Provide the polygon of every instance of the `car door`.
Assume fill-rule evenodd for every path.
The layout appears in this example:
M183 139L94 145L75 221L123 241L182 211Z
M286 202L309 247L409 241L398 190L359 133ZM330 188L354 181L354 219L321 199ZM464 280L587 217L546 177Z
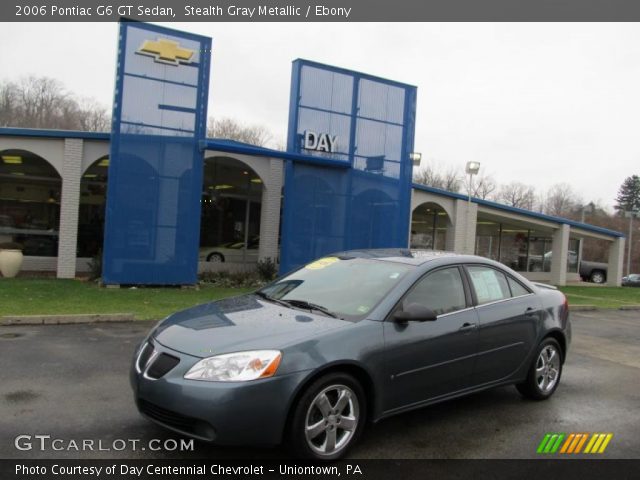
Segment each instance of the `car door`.
M461 268L454 266L439 269L425 274L408 292L384 324L385 351L387 380L384 395L384 410L390 411L439 397L462 389L470 384L477 347L478 322L475 310L471 306L471 297ZM393 313L412 303L419 303L439 314L435 321L397 323L393 318Z
M466 268L474 296L479 323L478 352L474 373L474 384L480 385L504 379L514 373L522 363L535 342L538 322L541 312L541 306L538 298L523 285L502 270L486 265L467 265Z

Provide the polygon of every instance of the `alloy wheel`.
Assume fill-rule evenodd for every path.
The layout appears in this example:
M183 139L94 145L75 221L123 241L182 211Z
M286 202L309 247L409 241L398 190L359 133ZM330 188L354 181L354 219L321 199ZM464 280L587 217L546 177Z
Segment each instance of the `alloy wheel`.
M317 454L321 456L333 455L346 447L354 437L359 421L360 410L357 396L352 389L344 385L332 385L323 389L312 401L307 411L305 422L305 436L308 446Z
M555 386L559 378L560 366L560 355L556 348L552 345L546 345L542 350L536 362L535 379L537 385L541 392L546 393L551 391Z

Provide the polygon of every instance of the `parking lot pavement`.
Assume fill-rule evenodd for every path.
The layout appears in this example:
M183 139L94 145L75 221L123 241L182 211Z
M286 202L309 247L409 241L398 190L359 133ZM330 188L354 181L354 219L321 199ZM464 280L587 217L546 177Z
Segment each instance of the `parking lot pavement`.
M609 458L640 458L640 418L637 414L640 395L640 313L631 311L595 311L572 314L574 338L560 387L550 401L534 402L522 399L513 387L500 388L397 416L370 427L359 444L351 453L352 458L532 458L541 439L548 432L611 432L615 435L603 456ZM181 439L141 417L136 411L128 382L128 369L134 348L152 324L140 323L110 324L0 327L0 433L0 458L279 458L288 455L283 449L221 448L197 442L193 452L136 450L76 452L67 441L94 440L94 448L110 448L114 439L139 439L142 447L151 439ZM65 440L62 451L19 451L14 446L14 438L20 434L35 435L42 434Z

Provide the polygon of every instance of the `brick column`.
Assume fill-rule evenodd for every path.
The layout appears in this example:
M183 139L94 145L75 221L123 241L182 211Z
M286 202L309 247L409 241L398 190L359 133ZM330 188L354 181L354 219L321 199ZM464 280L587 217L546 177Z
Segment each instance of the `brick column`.
M452 250L457 253L471 254L475 254L475 244L478 207L476 203L470 203L464 200L459 199L455 201L454 211L455 218L451 218L452 226L447 233L447 249Z
M280 222L281 193L283 182L283 161L279 159L271 158L270 162L269 177L263 179L263 183L260 232L259 257L260 260L267 258L277 261L279 256L278 241Z
M553 233L552 246L551 275L550 281L553 285L562 286L566 285L567 271L568 247L569 243L570 231L569 225L563 224Z
M62 191L61 196L57 270L57 278L74 278L76 271L76 252L79 210L80 188L82 169L83 140L67 138L64 144L64 155L62 173Z
M621 286L621 283L625 245L625 237L618 237L610 244L609 249L607 277L607 286Z

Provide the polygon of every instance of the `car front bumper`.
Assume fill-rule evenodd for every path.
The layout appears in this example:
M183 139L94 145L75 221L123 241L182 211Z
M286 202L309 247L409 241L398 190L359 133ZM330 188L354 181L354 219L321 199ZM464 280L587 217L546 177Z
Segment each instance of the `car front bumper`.
M291 402L309 372L300 372L247 382L213 382L183 379L185 374L200 358L184 354L167 348L157 342L150 340L156 352L168 354L179 359L179 363L166 374L157 379L151 378L137 367L138 355L134 359L130 374L130 378L137 407L143 415L163 427L194 438L222 445L276 445L282 442L285 425Z

